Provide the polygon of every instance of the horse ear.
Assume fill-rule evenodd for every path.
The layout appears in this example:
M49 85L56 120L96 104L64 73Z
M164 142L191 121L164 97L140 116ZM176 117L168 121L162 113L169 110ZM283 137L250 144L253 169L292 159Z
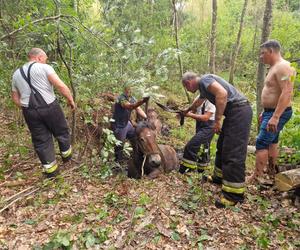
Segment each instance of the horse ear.
M150 123L148 124L150 129L152 130L156 130L156 127L154 123Z

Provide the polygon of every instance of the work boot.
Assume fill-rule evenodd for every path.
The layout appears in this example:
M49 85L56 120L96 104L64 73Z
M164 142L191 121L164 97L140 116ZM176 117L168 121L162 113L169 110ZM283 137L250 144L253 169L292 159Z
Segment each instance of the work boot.
M54 178L59 175L59 169L58 168L53 172L49 173L45 172L43 172L43 174L45 177L46 178L51 179L49 178Z
M179 173L184 174L192 171L195 169L188 168L181 164L180 163Z
M72 158L72 154L70 154L70 155L66 157L62 157L62 161L65 163L69 162Z
M215 200L215 204L216 208L224 208L232 206L234 206L238 203L242 203L244 201L240 200L242 201L234 201L226 199L222 194L221 199L219 199Z
M203 175L202 178L202 182L207 182L219 185L222 185L222 179L218 177L209 175Z

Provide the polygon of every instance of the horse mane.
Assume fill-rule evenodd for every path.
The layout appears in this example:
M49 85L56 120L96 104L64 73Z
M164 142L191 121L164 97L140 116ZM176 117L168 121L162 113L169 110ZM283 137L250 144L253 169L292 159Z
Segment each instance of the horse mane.
M151 123L148 121L142 121L138 123L137 124L137 125L135 129L137 135L139 135L144 128L148 128L152 130L155 130L155 126Z

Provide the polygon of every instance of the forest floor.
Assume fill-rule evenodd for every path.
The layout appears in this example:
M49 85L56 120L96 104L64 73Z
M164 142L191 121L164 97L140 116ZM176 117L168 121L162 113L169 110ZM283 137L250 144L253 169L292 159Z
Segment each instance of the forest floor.
M0 182L0 249L116 249L265 249L300 249L300 213L287 196L275 190L272 186L254 185L248 186L245 203L224 209L216 209L213 202L220 193L220 187L201 182L201 174L195 173L184 175L173 172L161 176L153 181L148 179L136 180L127 178L124 171L105 178L99 175L99 166L83 159L81 163L74 163L62 167L62 176L52 181L43 178L38 160L33 151L28 131L17 114L10 111L1 110L0 115L0 174L3 178ZM247 171L253 167L253 156L249 155Z

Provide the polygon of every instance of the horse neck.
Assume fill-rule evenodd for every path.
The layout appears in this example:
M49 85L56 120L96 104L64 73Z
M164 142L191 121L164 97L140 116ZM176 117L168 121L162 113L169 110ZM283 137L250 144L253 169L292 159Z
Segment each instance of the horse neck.
M142 164L143 158L144 158L144 154L141 149L137 141L137 139L135 139L133 146L133 158L136 165L138 165Z

